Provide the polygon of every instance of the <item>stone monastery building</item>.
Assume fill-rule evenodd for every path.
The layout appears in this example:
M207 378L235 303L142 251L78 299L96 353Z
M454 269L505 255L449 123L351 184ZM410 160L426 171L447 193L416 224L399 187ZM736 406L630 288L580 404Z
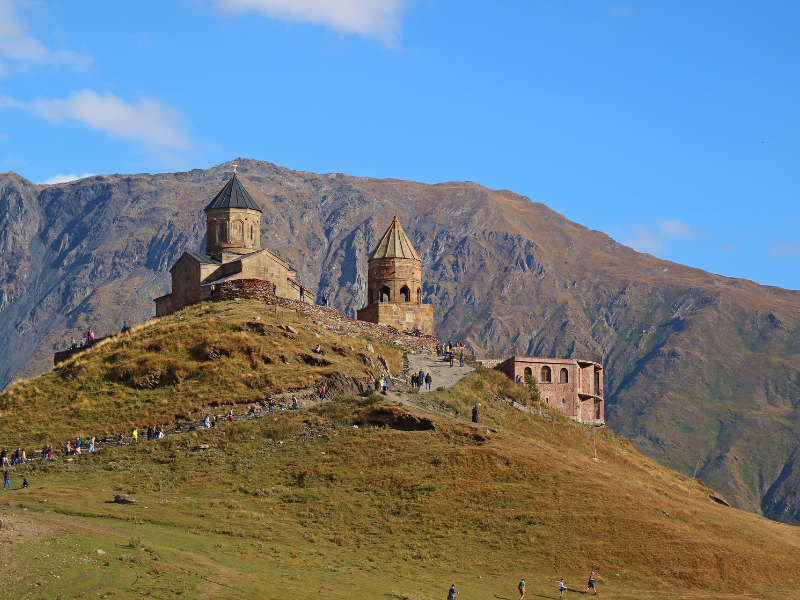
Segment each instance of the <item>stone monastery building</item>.
M580 422L603 424L604 420L603 368L601 364L582 360L514 356L493 367L514 380L519 376L524 383L527 376L533 376L536 380L543 401L560 410L568 417Z
M398 329L411 331L418 330L423 334L434 335L433 306L422 302L422 263L396 216L370 257L368 263L368 304L357 312L357 320L392 326Z
M267 249L261 248L260 225L262 212L241 183L234 168L233 176L204 210L207 216L207 245L205 253L186 251L170 269L172 280L172 293L155 299L157 317L166 315L199 301L211 299L213 287L227 281L239 279L256 279L270 281L276 286L276 296L300 300L300 286L296 279L296 273L288 263ZM305 290L305 300L313 302L315 295Z

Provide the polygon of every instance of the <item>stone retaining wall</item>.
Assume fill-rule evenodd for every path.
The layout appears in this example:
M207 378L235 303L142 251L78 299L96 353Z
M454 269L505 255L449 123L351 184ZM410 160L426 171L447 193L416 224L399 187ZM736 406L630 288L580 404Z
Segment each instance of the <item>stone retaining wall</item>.
M385 343L398 344L408 352L423 354L435 354L439 340L431 335L417 335L401 331L394 327L356 320L341 316L335 309L275 296L272 291L273 287L270 281L251 279L238 279L225 282L217 286L211 295L214 300L250 299L259 301L303 314L317 325L338 333L356 336L368 336Z

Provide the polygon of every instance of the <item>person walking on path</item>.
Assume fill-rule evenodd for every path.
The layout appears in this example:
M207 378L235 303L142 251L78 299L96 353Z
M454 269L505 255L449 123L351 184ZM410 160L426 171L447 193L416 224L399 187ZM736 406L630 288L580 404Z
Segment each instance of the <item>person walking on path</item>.
M479 409L477 404L473 406L472 411L472 422L476 424L480 423L479 422Z
M229 411L228 416L230 422L233 422L233 409L232 407Z
M292 410L296 410L298 409L297 402L297 398L294 394L292 397Z
M133 443L136 443L138 440L138 431L135 427L132 432L132 439Z
M432 377L430 373L426 374L424 379L426 386L426 391L431 391Z
M206 429L210 428L210 415L207 414L204 419L203 424L203 428Z
M452 349L451 348L449 355L450 368L451 367L453 367L454 363L455 351Z
M274 409L275 403L273 398L269 398L268 401L268 411L270 415L274 415Z
M556 583L558 583L558 588L560 595L560 600L564 600L566 594L567 588L565 584L563 579L562 579Z
M456 596L458 592L457 592L455 588L455 584L452 584L448 594L448 600L456 600Z
M525 581L523 578L518 585L518 589L520 593L520 600L524 600L525 590Z
M327 388L323 385L320 391L320 393L321 403L325 401L327 394Z
M460 354L460 367L464 367L464 357L463 350Z
M596 572L592 571L589 579L587 588L585 592L583 593L588 593L589 589L595 590L594 591L595 595L598 595L596 588L596 580L595 573Z
M124 437L122 433L120 433L117 439L117 441L116 445L118 446L122 446L124 441Z
M9 473L8 471L4 471L4 484L3 489L5 490L6 488L11 489L10 478Z

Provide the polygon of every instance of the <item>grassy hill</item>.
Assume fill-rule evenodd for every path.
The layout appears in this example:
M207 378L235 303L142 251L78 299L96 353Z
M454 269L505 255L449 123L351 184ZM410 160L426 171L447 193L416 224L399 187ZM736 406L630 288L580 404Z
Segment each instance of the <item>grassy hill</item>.
M515 410L508 401L525 402L527 392L496 372L479 370L445 391L397 396L401 404L376 397L350 396L302 410L103 451L75 459L25 465L12 471L14 489L25 475L32 487L0 494L0 597L227 598L400 598L418 600L442 598L453 582L463 598L514 599L519 578L527 579L529 597L557 597L554 581L563 577L572 590L584 590L589 571L597 570L600 595L618 598L784 598L800 585L800 530L713 501L711 490L638 454L627 441L608 431L594 432L547 412ZM125 349L110 344L80 358L85 379L68 373L76 364L13 388L16 395L35 385L59 415L65 416L77 390L97 386L95 420L114 415L116 397L105 392L113 388L126 393L116 421L150 418L162 409L157 400L166 389L143 390L137 406L134 386L105 377L121 364L149 363L147 347L168 332L187 349L199 345L203 324L225 314L225 328L210 337L257 334L231 331L252 319L253 305L201 307L135 332ZM331 368L293 363L291 373L275 360L261 373L272 381L309 382ZM213 399L210 395L190 401L176 389L195 384L194 394L210 394L199 367L171 390L184 412ZM303 353L316 332L300 327L297 341L274 335L273 354ZM252 371L243 354L233 353L213 361L222 375ZM245 385L228 391L228 400L257 393ZM481 424L472 424L466 418L475 402L481 405ZM135 496L137 503L123 506L111 501L121 492ZM25 430L38 435L49 433L44 423ZM15 410L21 423L29 423L24 404ZM124 349L132 363L110 359ZM60 435L59 419L53 419L51 436ZM10 430L4 408L2 432Z
M402 351L370 339L342 336L321 328L296 313L254 302L233 302L205 303L133 328L132 332L103 342L37 378L16 383L0 395L0 429L5 446L62 445L68 438L115 435L158 423L168 425L199 416L198 411L223 413L222 406L245 405L264 401L268 394L315 386L336 372L356 379L385 370L383 360L393 374L402 370ZM324 357L313 353L318 343L324 348ZM370 343L372 352L364 348ZM286 330L291 326L297 333Z

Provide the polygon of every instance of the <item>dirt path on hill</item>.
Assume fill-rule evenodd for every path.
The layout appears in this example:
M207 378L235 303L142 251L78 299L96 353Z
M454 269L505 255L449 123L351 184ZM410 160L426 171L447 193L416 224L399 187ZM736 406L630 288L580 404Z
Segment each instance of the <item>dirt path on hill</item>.
M408 354L409 373L418 372L422 369L426 374L430 373L432 377L432 382L431 387L432 391L440 387L449 388L470 373L474 371L474 367L469 366L459 367L457 356L453 367L449 367L449 359L447 360L442 356L414 354ZM425 393L424 385L420 393Z

